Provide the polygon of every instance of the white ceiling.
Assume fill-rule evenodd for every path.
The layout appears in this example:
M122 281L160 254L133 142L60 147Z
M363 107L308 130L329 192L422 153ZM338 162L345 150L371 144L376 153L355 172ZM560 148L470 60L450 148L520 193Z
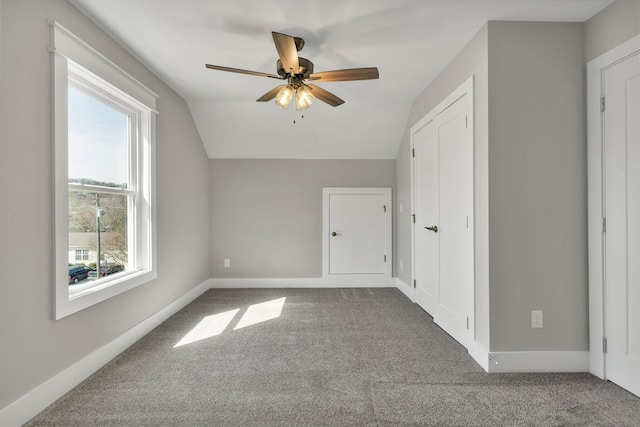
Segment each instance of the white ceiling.
M412 102L488 20L545 21L585 21L614 1L606 0L266 0L69 0L121 43L187 101L209 158L386 159L394 159L403 136ZM307 42L299 55L314 62L316 72L338 69L377 66L380 73L380 80L317 83L347 102L334 109L318 100L303 115L291 106L285 112L273 103L256 103L256 99L281 82L273 79L205 69L206 63L275 74L277 55L270 31L301 37Z

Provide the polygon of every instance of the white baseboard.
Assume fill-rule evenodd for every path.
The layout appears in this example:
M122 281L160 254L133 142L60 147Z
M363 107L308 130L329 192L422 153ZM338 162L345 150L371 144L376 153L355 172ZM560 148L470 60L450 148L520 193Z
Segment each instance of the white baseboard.
M467 350L471 356L486 372L490 372L489 364L494 362L492 362L489 357L489 353L482 345L477 342L473 342Z
M554 372L589 372L589 351L517 351L513 352L492 352L488 353L488 373L540 373L545 372L549 373Z
M407 284L402 280L400 278L396 278L396 287L401 291L408 297L410 301L415 302L414 289L413 287Z
M24 424L48 406L73 388L170 317L211 287L210 281L206 280L186 294L107 344L85 357L47 381L40 385L0 411L0 426L18 426Z
M396 282L395 278L387 277L381 277L362 275L349 275L345 277L313 278L214 278L210 279L212 288L317 288L362 287L396 287Z

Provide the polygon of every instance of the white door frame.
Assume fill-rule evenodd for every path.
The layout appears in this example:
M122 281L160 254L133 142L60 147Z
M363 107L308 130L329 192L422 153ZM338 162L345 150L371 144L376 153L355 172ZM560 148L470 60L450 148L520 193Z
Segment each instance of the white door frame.
M427 114L423 118L410 128L410 152L414 153L414 140L416 133L430 122L439 114L466 94L470 109L468 110L473 111L473 76L471 76ZM412 154L410 165L410 169L411 189L410 193L411 199L412 225L411 223L411 256L412 266L411 273L412 301L416 302L415 293L415 283L416 277L415 264L415 214L416 206L415 185L414 158ZM468 128L474 130L473 120L474 114L469 114L469 119ZM471 324L475 325L475 319L473 319ZM474 291L474 306L475 304L475 289Z
M473 76L471 76L418 122L411 127L409 135L410 141L411 153L414 152L414 140L417 133L437 116L465 95L469 113L467 126L470 130L471 134L471 138L473 138ZM416 274L416 250L415 246L416 220L412 214L411 235L411 280L413 284L413 302L416 302L416 292L415 288ZM469 335L468 342L461 343L470 351L474 351L475 347L475 277L474 279L471 313L469 320ZM411 212L415 215L416 209L416 201L417 197L415 193L416 189L414 159L412 154L410 165L411 183ZM471 267L475 276L475 265ZM473 222L475 225L475 212ZM473 263L475 264L475 253ZM475 190L471 192L475 195ZM475 202L474 204L474 213L475 211ZM473 149L475 152L475 145Z
M323 192L322 261L322 275L324 280L337 285L344 286L393 286L392 279L393 260L392 243L392 213L393 209L392 202L392 189L388 187L379 188L367 187L324 187ZM336 194L349 194L360 195L379 194L384 195L386 210L385 222L387 265L385 274L329 274L329 241L330 237L329 210L329 196Z
M603 351L604 329L604 298L603 259L603 157L602 153L603 145L601 119L601 97L603 93L603 85L602 76L605 69L635 53L640 51L640 36L637 36L587 63L587 76L588 92L587 96L588 124L588 238L589 260L589 323L590 345L589 368L591 373L602 379L606 379L605 360Z

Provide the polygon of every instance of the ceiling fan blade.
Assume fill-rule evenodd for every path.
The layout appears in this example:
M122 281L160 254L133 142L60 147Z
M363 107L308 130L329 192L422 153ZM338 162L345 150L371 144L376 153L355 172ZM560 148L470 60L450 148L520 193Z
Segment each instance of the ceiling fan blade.
M206 68L211 69L230 72L238 73L257 76L266 77L282 80L285 78L277 75L259 72L253 71L234 68L214 65L209 64L205 64Z
M313 96L330 105L334 107L338 106L344 103L345 101L339 98L333 94L313 84L306 85L311 89Z
M338 81L353 81L358 80L379 79L379 73L377 67L369 67L367 68L358 68L338 70L328 71L316 73L312 73L309 77L309 80L325 82Z
M279 85L268 92L264 94L264 95L257 99L257 102L267 102L275 98L281 89L287 85Z
M272 32L273 40L282 63L286 71L292 74L298 74L300 69L296 45L293 37L283 34L275 32Z

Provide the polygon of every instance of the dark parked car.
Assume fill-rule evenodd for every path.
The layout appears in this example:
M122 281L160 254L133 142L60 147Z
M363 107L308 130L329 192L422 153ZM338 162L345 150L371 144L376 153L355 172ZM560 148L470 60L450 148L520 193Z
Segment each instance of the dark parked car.
M80 281L86 279L88 276L90 271L93 271L89 267L85 266L70 266L68 272L68 278L69 284L76 284Z
M111 274L125 270L123 266L118 264L112 264L108 266L102 265L100 271L101 269L101 276L105 276ZM96 276L96 270L94 269L90 269L89 277L95 278Z

